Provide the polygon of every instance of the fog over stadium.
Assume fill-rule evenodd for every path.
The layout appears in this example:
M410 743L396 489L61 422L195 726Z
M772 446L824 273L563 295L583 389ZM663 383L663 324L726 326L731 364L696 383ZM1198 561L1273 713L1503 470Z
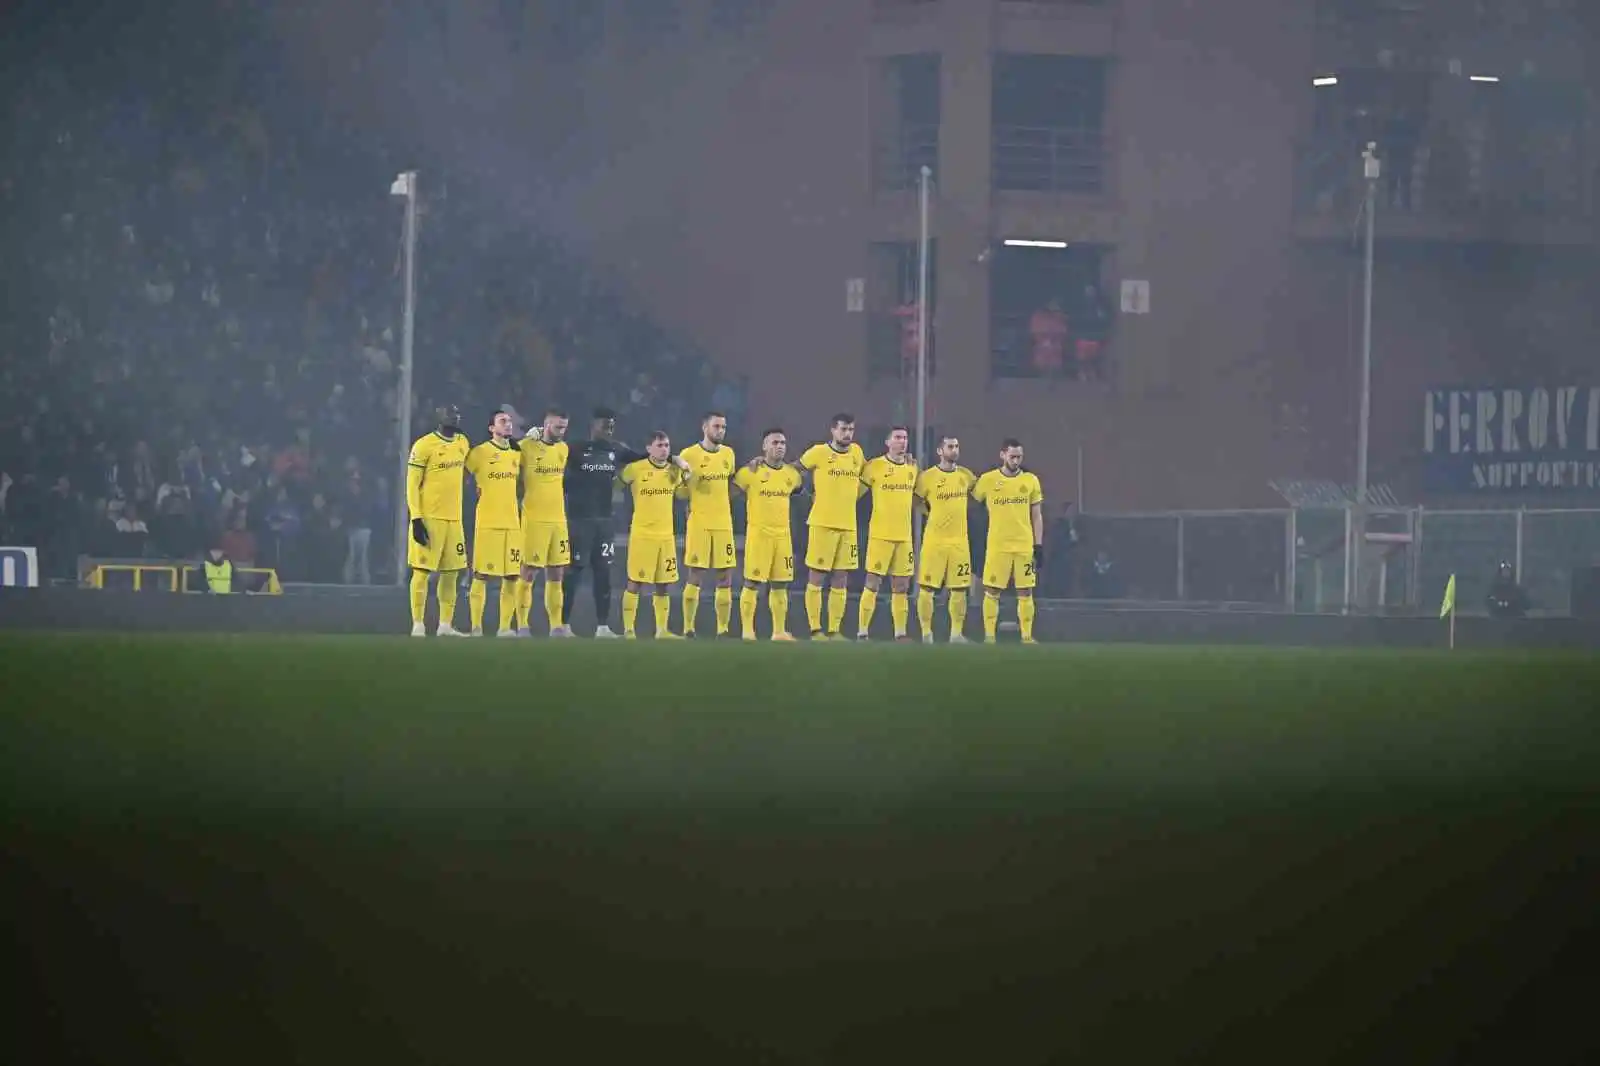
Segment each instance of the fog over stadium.
M1550 976L1581 914L1596 748L1590 712L1600 638L1600 407L1595 74L1600 5L1564 0L17 0L0 7L5 150L0 175L0 652L5 658L1 786L32 1046L96 1061L478 1060L522 1053L611 1062L646 1051L742 1062L1561 1058L1584 1041L1570 987Z

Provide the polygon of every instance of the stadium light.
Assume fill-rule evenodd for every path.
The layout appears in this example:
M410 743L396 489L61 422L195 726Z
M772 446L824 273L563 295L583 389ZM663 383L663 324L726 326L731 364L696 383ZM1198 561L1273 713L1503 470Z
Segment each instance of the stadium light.
M1335 76L1321 76L1313 79L1312 86L1321 87L1333 86L1338 84L1338 78Z
M1501 80L1498 76L1488 75L1470 75L1468 81L1479 83L1497 83Z
M1032 247L1041 248L1064 249L1068 247L1068 242L1051 240L1015 239L1007 239L1003 241L1005 246L1018 247Z

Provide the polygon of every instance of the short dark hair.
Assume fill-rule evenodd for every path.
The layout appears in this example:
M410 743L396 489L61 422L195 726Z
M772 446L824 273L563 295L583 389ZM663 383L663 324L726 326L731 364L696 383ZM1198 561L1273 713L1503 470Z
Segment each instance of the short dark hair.
M567 418L567 412L559 406L549 406L544 410L543 418L547 419L552 417Z
M650 443L654 443L658 441L670 440L669 434L663 430L654 430L650 437Z
M760 439L764 442L769 437L774 434L778 434L787 436L786 431L780 427L772 427L762 431Z
M717 410L711 410L704 413L702 417L702 424L713 418L720 417L726 419L725 413Z
M613 420L617 417L614 410L605 406L596 406L591 413L594 420Z
M1023 447L1021 441L1012 437L1007 437L1001 443L1000 450L1005 451L1015 448L1019 448Z
M841 412L833 415L830 424L833 427L844 425L854 424L856 420L854 415L847 412Z
M889 427L888 435L892 435L896 432L903 432L910 436L911 431L908 426L900 425L893 425Z
M939 437L938 446L942 447L947 441L959 441L959 436L956 434L943 434Z
M491 413L487 423L492 425L495 419L501 415L505 415L514 419L511 412L502 407L496 407Z

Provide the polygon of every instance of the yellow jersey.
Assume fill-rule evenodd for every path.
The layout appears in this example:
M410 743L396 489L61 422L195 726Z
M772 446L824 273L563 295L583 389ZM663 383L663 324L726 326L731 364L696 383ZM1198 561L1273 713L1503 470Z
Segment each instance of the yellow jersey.
M970 469L959 466L948 472L935 465L920 472L916 483L915 495L927 503L928 515L924 529L924 544L968 545L968 500L978 479Z
M522 503L525 519L537 522L565 522L564 476L568 460L568 442L546 443L540 436L521 440Z
M787 536L791 535L790 512L790 499L803 485L803 478L792 466L785 464L774 467L764 460L756 471L742 466L736 473L734 483L747 495L747 533L774 536Z
M510 443L492 438L470 449L466 459L466 469L477 485L478 499L475 515L475 526L479 529L520 529L521 523L518 502L519 478L522 452Z
M987 506L988 518L987 548L990 553L999 552L1031 553L1035 546L1031 517L1032 507L1043 502L1042 488L1037 476L1025 469L1011 476L998 468L988 471L978 479L973 491L974 498Z
M619 480L630 489L633 505L633 512L630 524L630 537L674 538L674 501L677 490L683 482L683 473L676 465L669 463L659 465L647 458L626 465L618 474Z
M689 466L685 491L690 504L687 525L689 531L731 531L733 527L730 503L730 482L736 471L736 462L733 450L723 443L714 450L708 450L699 442L683 450L681 456Z
M827 442L811 446L801 457L799 465L812 472L814 497L807 525L854 532L857 528L856 506L858 498L866 490L859 479L866 462L861 446L853 443L841 452Z
M908 457L897 462L885 455L874 458L866 463L860 479L871 491L871 515L869 523L869 540L908 542L913 539L912 524L913 492L917 478L917 465Z
M462 522L465 462L471 446L465 435L458 432L448 439L434 430L413 443L408 461L407 503L412 517Z

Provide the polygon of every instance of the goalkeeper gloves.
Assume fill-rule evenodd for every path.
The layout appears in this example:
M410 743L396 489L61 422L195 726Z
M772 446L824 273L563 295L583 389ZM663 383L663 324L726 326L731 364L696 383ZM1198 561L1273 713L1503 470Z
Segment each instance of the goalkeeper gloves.
M421 518L414 518L411 522L411 532L412 538L419 546L426 547L429 545L429 539L426 527L425 520Z
M1042 545L1035 545L1033 549L1033 565L1036 573L1042 568L1043 553L1043 549Z

